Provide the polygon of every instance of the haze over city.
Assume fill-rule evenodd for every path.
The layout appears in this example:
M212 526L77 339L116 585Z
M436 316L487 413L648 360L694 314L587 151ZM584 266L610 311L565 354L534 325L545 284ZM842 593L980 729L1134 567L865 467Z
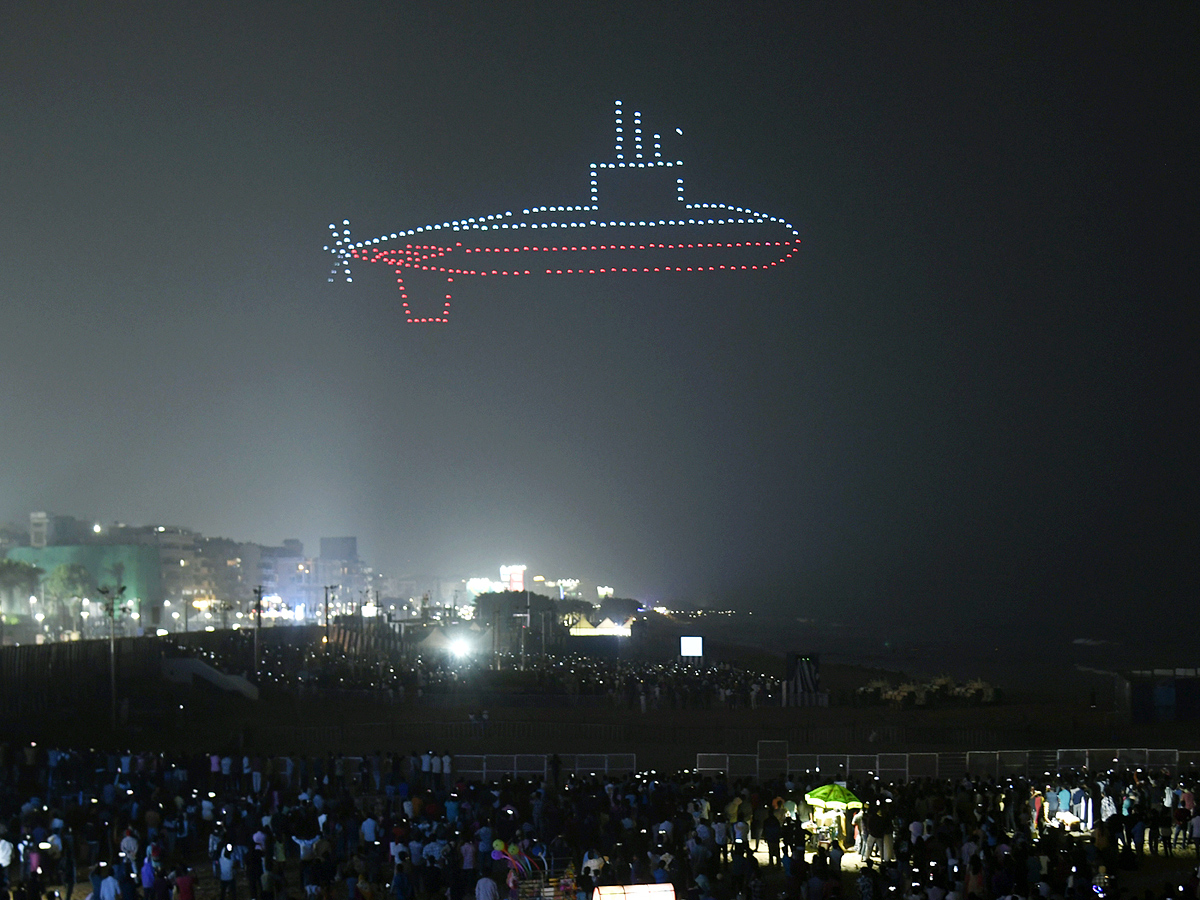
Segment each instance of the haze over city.
M0 522L24 523L38 509L109 523L164 524L261 544L355 534L361 555L382 572L493 576L502 562L604 584L650 605L703 603L805 619L953 632L968 623L1016 634L1148 640L1196 601L1198 548L1194 454L1196 131L1189 53L1197 25L1195 7L791 4L199 4L37 4L7 8L0 19L0 259ZM498 211L589 203L588 164L613 156L613 103L637 110L686 172L688 197L769 213L796 229L800 249L782 264L752 272L652 272L643 276L457 279L449 323L409 325L391 269L358 265L352 283L330 282L329 224L350 220L356 240Z

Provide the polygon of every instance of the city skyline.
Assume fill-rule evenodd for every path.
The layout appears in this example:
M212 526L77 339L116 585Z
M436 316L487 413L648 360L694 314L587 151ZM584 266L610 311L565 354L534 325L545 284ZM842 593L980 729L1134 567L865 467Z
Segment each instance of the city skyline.
M363 583L384 584L392 590L384 596L391 600L415 600L431 586L438 586L434 600L451 600L457 593L464 601L486 592L512 590L580 598L595 593L594 603L614 595L614 587L593 578L581 579L568 574L545 574L556 570L552 567L535 570L523 563L495 563L490 574L476 570L439 574L421 569L397 570L359 555L356 536L321 537L312 543L293 537L266 543L206 534L186 526L149 523L101 522L95 518L39 512L30 512L28 525L5 524L0 532L0 560L8 550L23 547L33 549L79 545L140 543L147 539L173 539L176 543L163 552L163 569L167 570L167 557L187 556L179 562L194 566L194 556L231 557L238 548L253 547L280 557L308 562L327 560L361 562ZM261 578L239 579L240 591L232 593L227 586L215 598L248 601ZM356 595L363 586L333 585L336 594ZM314 573L313 587L335 579L324 573ZM171 597L179 592L164 581L162 596ZM395 585L422 585L406 594ZM314 553L311 549L314 543L320 548Z

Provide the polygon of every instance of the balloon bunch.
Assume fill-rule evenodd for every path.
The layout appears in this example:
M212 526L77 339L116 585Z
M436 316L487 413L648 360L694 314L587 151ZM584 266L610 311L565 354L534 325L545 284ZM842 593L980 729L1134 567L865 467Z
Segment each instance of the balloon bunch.
M577 888L575 867L573 862L569 862L565 870L558 880L555 897L561 900L575 900Z
M503 840L497 839L493 841L491 856L493 860L506 859L510 867L523 878L529 878L537 871L545 868L545 860L539 855L531 856L523 851L517 844L513 843L506 846Z

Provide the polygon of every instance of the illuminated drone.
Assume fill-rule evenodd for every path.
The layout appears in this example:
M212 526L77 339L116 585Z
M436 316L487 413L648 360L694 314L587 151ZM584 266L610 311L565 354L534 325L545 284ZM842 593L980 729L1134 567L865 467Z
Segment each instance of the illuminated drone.
M641 112L626 113L620 100L615 102L615 160L589 164L590 202L582 205L531 206L516 213L509 211L428 224L361 241L352 240L348 219L329 226L332 243L324 247L336 258L328 281L352 280L352 262L385 264L394 270L407 322L416 324L449 322L452 285L456 277L593 275L626 273L746 271L771 269L794 256L800 243L798 231L783 219L739 206L714 202L690 202L685 199L681 160L663 160L661 135L644 136ZM441 311L423 316L410 307L406 278L411 285L422 273L447 281Z

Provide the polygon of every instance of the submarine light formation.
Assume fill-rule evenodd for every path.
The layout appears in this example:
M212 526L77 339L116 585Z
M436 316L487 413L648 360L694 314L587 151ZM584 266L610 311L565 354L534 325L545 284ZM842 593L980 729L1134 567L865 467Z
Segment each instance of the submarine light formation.
M611 160L589 164L590 202L576 205L542 205L422 225L359 241L352 240L349 219L329 226L331 242L323 248L335 257L328 281L353 282L352 263L382 264L393 270L408 324L444 324L450 321L452 294L456 278L499 276L517 277L763 271L784 264L798 252L799 232L784 219L741 206L718 202L691 202L685 197L682 160L663 158L662 135L645 131L640 111L628 112L620 100L615 102L615 155ZM417 290L421 289L423 311L416 310Z

